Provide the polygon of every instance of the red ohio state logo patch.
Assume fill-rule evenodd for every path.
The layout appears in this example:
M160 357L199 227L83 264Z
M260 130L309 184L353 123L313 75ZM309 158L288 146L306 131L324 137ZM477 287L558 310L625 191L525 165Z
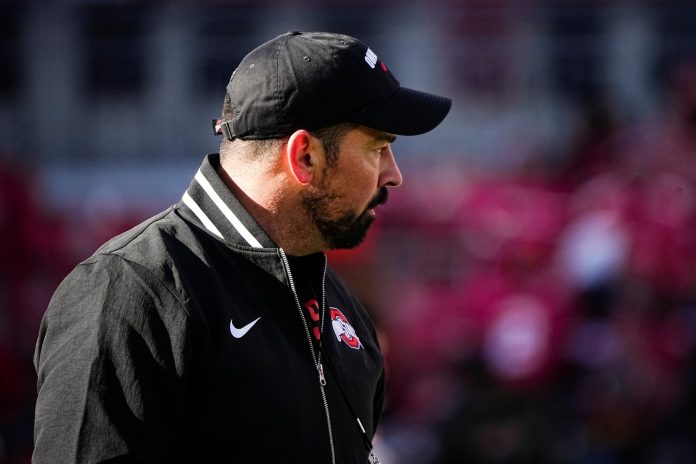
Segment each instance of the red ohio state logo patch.
M334 332L339 342L344 341L351 349L359 349L363 346L354 329L345 316L340 310L334 307L330 307L330 313L331 321Z

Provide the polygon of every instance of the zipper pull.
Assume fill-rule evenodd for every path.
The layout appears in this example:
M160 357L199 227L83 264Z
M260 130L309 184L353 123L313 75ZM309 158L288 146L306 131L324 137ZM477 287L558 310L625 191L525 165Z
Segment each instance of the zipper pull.
M326 385L326 381L322 364L320 361L317 365L317 368L319 376L320 385L324 386Z

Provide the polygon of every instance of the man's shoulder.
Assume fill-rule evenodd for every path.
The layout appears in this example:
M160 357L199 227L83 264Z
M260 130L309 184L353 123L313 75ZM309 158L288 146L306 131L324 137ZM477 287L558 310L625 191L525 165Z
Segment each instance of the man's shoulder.
M84 263L92 263L96 262L106 255L119 255L125 257L130 256L135 258L139 255L144 255L148 258L152 258L152 256L146 256L157 250L157 248L152 248L146 245L161 241L165 235L170 234L178 227L177 222L179 222L173 212L175 207L171 207L143 221L134 227L115 236L99 247Z
M163 282L169 280L166 276L172 276L174 267L185 267L184 256L201 255L201 251L193 251L201 248L199 234L177 214L176 207L173 206L149 218L130 229L112 238L99 247L92 255L77 265L65 280L92 278L109 279L115 286L120 281L127 281L134 275Z
M166 210L149 218L132 228L110 239L95 251L95 253L80 264L97 264L115 257L127 262L138 264L145 268L153 270L174 266L193 256L199 257L209 251L211 238L182 218L175 205Z
M173 269L177 253L184 254L179 250L189 246L179 238L194 233L186 230L186 225L182 219L176 215L174 206L142 222L131 229L114 237L105 243L88 258L80 263L65 277L56 290L51 301L52 305L63 306L67 303L79 305L79 301L87 300L98 303L104 300L104 304L128 297L149 294L156 298L174 298L181 301L182 297L177 284L171 276L177 274Z
M215 278L220 262L228 263L236 259L236 255L228 246L181 214L177 204L166 210L145 220L131 229L114 237L102 245L88 258L79 264L77 268L85 268L80 272L85 273L105 275L116 283L131 278L135 275L165 286L178 295L209 284Z

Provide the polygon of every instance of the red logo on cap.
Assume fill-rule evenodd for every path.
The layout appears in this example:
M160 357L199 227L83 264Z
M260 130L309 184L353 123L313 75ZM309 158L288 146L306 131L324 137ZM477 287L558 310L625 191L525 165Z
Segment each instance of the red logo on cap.
M385 72L389 71L388 70L386 66L383 62L380 62L380 65L383 71Z

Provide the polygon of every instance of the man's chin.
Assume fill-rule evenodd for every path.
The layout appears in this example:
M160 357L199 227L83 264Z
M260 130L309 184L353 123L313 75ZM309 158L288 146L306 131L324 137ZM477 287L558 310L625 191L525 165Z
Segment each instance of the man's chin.
M325 231L324 236L330 244L331 249L351 249L356 247L364 241L371 226L375 219L375 214L373 210L367 210L347 228L337 234L335 230L331 232Z

